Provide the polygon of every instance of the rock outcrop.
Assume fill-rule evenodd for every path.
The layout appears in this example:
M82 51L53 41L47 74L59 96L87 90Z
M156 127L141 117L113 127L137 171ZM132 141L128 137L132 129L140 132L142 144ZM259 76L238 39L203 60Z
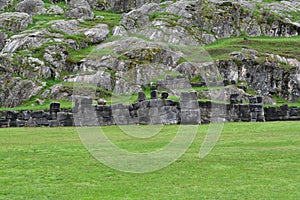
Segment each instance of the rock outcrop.
M29 13L27 14L33 15L37 15L46 13L45 5L43 1L41 0L24 0L20 2L15 6L15 11L20 12Z
M18 12L13 12L9 13L4 13L0 14L0 27L9 31L13 32L17 32L21 31L25 29L32 23L32 19L30 15L26 13Z
M146 86L153 79L164 74L167 70L174 69L183 53L174 51L169 47L162 43L150 42L134 37L130 37L104 44L98 45L94 51L90 53L89 57L83 61L81 68L85 71L101 71L110 70L115 72L114 92L118 94L131 94L135 92L140 91L142 86ZM108 55L105 53L104 49L111 51ZM92 75L90 79L94 79Z
M270 55L266 62L260 63L250 58L246 58L239 61L229 60L221 60L217 62L217 66L225 81L237 84L239 83L245 86L250 90L254 90L257 93L266 97L271 97L274 95L284 98L290 101L297 101L300 96L300 88L298 82L300 74L300 62L295 59L287 59L283 57L278 56Z
M69 3L68 8L66 11L65 16L68 18L78 18L87 19L91 19L94 17L94 13L92 11L90 6L88 2L84 0L71 0Z
M0 0L0 11L4 10L12 6L13 4L13 0Z
M93 86L98 93L108 94L127 95L140 92L145 88L155 83L157 87L172 95L180 96L177 88L202 87L198 94L200 98L208 98L212 96L216 99L222 99L229 102L231 94L239 94L241 101L246 101L250 97L257 94L262 95L264 103L274 103L273 96L279 97L289 101L297 101L300 97L300 65L297 59L270 54L266 55L258 51L245 48L240 51L230 53L231 58L212 61L205 49L201 47L223 38L242 36L246 45L247 36L291 37L300 35L300 25L295 14L300 12L300 1L279 1L271 3L256 1L238 1L194 0L190 1L134 0L72 0L68 1L58 0L44 1L40 0L0 1L0 77L1 81L0 100L0 105L10 107L19 105L37 94L42 103L45 99L66 99L70 101L73 89L60 82L80 82ZM110 11L104 13L93 10L111 10L123 13L119 15ZM82 93L89 92L81 88L78 92ZM12 100L14 95L21 98ZM47 82L58 81L54 85ZM21 94L22 89L28 91ZM13 7L15 12L10 12Z
M178 1L174 3L166 2L160 4L154 3L146 4L139 8L123 15L121 23L129 32L141 34L152 40L164 41L178 45L189 45L208 44L218 39L239 36L245 33L247 36L296 36L300 34L300 28L299 24L290 21L282 18L276 17L276 15L262 11L257 16L254 11L255 5L242 2L223 2L187 1Z
M3 91L0 95L0 106L7 107L14 107L21 104L25 101L30 99L31 97L35 96L40 92L41 92L42 87L40 86L36 83L32 81L28 80L23 80L20 78L13 78L6 81L5 85L1 85L1 90Z

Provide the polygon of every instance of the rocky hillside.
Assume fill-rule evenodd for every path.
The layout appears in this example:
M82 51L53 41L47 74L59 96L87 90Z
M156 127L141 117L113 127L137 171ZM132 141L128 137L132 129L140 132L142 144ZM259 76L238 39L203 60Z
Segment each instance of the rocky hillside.
M72 94L96 94L93 98L111 100L116 96L129 97L143 90L147 93L150 87L157 86L160 92L168 91L173 99L178 95L177 89L191 88L198 92L198 97L203 100L211 98L221 101L228 101L231 93L239 93L246 102L249 96L262 95L265 103L271 104L283 102L299 102L300 92L300 1L266 1L262 0L244 1L187 0L177 1L146 0L6 0L0 0L0 108L34 109L46 106L53 100L63 102L62 106L71 107Z

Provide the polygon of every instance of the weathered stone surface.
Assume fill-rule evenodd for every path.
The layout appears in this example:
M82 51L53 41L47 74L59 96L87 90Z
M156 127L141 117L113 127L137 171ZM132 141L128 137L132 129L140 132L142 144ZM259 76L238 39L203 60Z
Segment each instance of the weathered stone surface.
M2 49L1 54L8 53L13 53L18 50L28 50L28 48L34 47L38 47L42 46L42 44L47 42L51 42L54 41L50 39L50 36L55 37L64 37L60 34L50 33L50 32L44 29L43 29L32 32L30 32L18 34L13 36L8 39L4 48Z
M123 26L116 26L115 28L114 26L113 32L113 36L128 36L128 34L126 30Z
M27 28L29 24L33 23L32 22L32 20L31 16L26 13L20 12L12 12L10 13L4 13L0 14L0 27L12 32L18 32L23 30Z
M191 85L189 80L183 76L180 75L175 77L172 75L167 75L164 80L159 80L157 83L158 89L162 90L166 89L170 90L171 89L178 89L191 88Z
M128 0L108 0L107 3L107 9L110 9L114 11L129 11L135 8L139 8L148 3L154 2L158 3L162 1L162 0Z
M4 32L0 30L0 51L1 51L3 47L4 47L6 43L6 39L8 38L8 35Z
M153 99L157 99L158 97L158 92L156 90L152 90L150 94L152 100Z
M59 112L60 110L60 103L58 102L52 102L50 105L50 112Z
M65 81L69 82L73 82L84 83L92 84L99 87L104 88L108 90L112 90L111 79L111 75L107 72L99 70L95 73L84 75L80 75L80 74L73 78L68 79Z
M93 28L89 29L83 33L89 39L91 43L99 43L107 39L109 32L109 30L108 25L104 24L100 24Z
M0 106L9 107L16 107L14 106L20 105L25 101L30 99L31 97L35 96L41 91L42 87L32 81L28 80L23 80L20 78L13 78L4 89L3 87L2 90L3 92L0 93Z
M111 8L109 6L109 2L107 0L103 1L95 0L87 0L87 1L91 7L92 8L96 10L110 10Z
M161 99L167 99L169 95L167 92L162 92L161 95Z
M15 5L15 11L20 12L22 12L27 13L31 15L37 15L46 13L45 5L43 1L41 0L24 0Z
M13 4L13 0L0 0L0 11L4 10L12 6Z
M53 21L53 24L51 26L52 29L59 31L61 31L67 34L78 34L80 33L78 29L79 29L78 26L78 21L76 20L56 20L58 21Z
M283 66L282 68L282 63L288 63L287 59L273 55L268 58L266 62L260 63L255 62L252 58L243 59L239 64L236 63L231 60L221 60L216 63L221 75L227 80L236 82L245 82L248 86L248 88L257 92L257 94L262 95L264 103L272 103L270 97L271 95L275 94L288 100L299 99L300 93L298 82L298 77L300 73L298 65L299 65L297 61L289 62L295 67L291 69L287 69Z
M145 93L142 92L138 92L138 101L141 102L146 100L146 97Z
M65 16L69 18L75 18L90 19L94 18L94 14L92 11L88 2L84 0L71 0L69 3L68 8L66 11Z
M114 92L117 94L132 94L141 91L141 87L147 85L155 78L157 78L176 65L183 53L171 50L168 46L161 43L147 41L137 38L131 37L129 38L123 38L119 40L102 44L97 46L96 49L91 52L88 58L84 60L81 66L84 71L95 71L111 70L116 72L116 78L114 84L115 85ZM104 49L108 49L113 50L111 54L99 56ZM125 56L126 60L123 60Z
M177 2L161 3L162 4L152 3L146 4L141 7L123 15L121 23L130 33L139 33L153 40L164 41L174 44L181 45L190 45L209 44L217 39L238 36L244 33L250 36L295 36L300 34L299 24L290 21L276 16L265 11L259 11L262 13L266 12L269 14L254 15L253 10L258 9L254 3L242 1L237 2L213 1L208 2L204 1L175 1Z
M60 6L56 5L51 5L48 9L47 7L46 13L50 15L60 15L64 14L64 11Z

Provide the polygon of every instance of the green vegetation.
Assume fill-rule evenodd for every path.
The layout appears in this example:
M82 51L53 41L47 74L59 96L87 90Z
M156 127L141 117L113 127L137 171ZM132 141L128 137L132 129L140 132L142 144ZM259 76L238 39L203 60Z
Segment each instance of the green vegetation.
M119 25L121 18L121 14L115 13L116 12L106 11L101 11L93 10L95 16L100 16L100 18L93 19L98 23L103 23L107 24L110 28L114 28L112 27ZM85 22L88 23L89 26L91 24L91 20ZM102 17L104 18L101 18Z
M198 133L192 145L182 157L172 164L158 171L145 174L127 174L109 168L94 159L83 146L74 128L18 128L0 129L0 167L1 173L0 190L0 199L136 199L250 199L297 199L300 195L299 165L300 137L299 132L300 126L299 122L275 122L273 123L227 123L219 140L211 153L203 159L199 159L199 149L208 129L207 125L199 126ZM176 133L177 126L164 126L161 133L149 139L135 139L126 135L117 127L101 127L113 143L131 152L149 152L162 147L169 143Z
M103 98L109 101L111 96L111 92L104 89L91 84L83 83L64 82L59 80L45 80L46 84L46 87L44 87L43 91L47 90L45 89L50 89L50 87L56 84L62 84L62 88L60 92L69 94L69 96L65 98L59 100L48 98L44 101L42 105L35 101L38 99L42 99L40 94L31 98L27 101L25 101L22 105L12 108L10 108L0 107L0 111L17 110L19 111L24 110L48 110L50 106L51 102L60 102L61 104L61 108L72 108L73 104L71 97L72 93L77 94L86 95L95 94L95 98ZM75 88L75 93L74 91Z
M300 98L298 101L294 102L290 102L286 100L283 98L278 97L274 95L272 97L275 101L276 102L276 106L280 106L286 104L289 106L293 106L300 107ZM273 106L275 105L270 105L266 104L265 106L264 104L264 107Z
M219 59L225 59L229 58L229 53L236 51L241 51L242 48L247 48L256 50L259 52L259 56L263 56L268 53L268 54L272 54L279 55L292 58L299 58L299 49L294 47L300 46L300 37L299 36L295 37L288 38L284 37L275 37L277 38L269 37L249 37L245 41L243 37L222 39L215 42L204 47L204 48L214 60Z
M152 21L156 19L156 20L160 19L158 20L169 21L167 22L173 21L171 22L177 21L181 18L180 16L167 12L155 12L157 13L150 14L148 15L150 19L151 21L152 19Z
M67 99L53 100L48 99L41 105L35 102L35 98L33 98L28 101L24 102L25 103L21 105L13 108L6 108L2 107L1 106L0 111L5 111L14 110L18 111L27 110L49 110L50 104L52 102L58 102L61 104L61 108L72 108L72 102L68 101Z

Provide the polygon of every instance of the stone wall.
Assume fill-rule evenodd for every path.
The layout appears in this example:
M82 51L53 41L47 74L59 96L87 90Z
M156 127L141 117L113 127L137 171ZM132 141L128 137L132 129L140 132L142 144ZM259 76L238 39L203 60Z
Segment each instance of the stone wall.
M263 107L262 101L261 97L249 98L249 104L241 104L232 99L230 104L225 104L210 102L197 102L196 92L183 92L181 95L181 101L177 102L163 98L161 99L155 98L148 100L142 99L138 102L128 105L121 104L107 105L92 105L92 98L86 97L79 97L75 98L75 105L73 109L66 109L60 108L60 103L52 103L49 110L31 111L0 111L0 127L28 127L47 126L51 127L64 126L92 126L99 125L103 126L114 125L145 124L197 124L215 122L259 122L285 120L300 120L300 107L289 107L285 105L278 107Z

